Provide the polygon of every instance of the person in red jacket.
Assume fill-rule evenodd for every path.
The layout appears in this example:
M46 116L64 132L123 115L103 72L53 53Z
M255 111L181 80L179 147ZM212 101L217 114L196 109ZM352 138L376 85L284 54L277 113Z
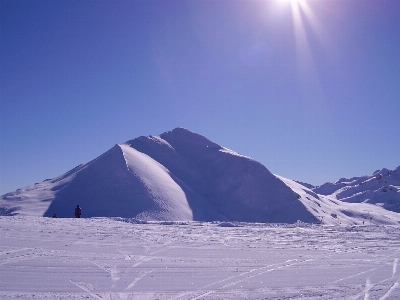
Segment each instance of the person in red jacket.
M76 218L80 218L81 216L81 209L79 205L77 205L77 207L75 209L75 216Z

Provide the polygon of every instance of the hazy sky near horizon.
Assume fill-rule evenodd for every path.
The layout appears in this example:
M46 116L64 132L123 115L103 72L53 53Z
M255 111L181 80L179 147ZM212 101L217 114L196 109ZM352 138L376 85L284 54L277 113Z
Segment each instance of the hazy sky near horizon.
M392 169L400 165L400 0L305 0L301 1L269 0L151 0L43 1L0 0L1 35L0 170L0 195L57 176L104 153L114 145L142 135L158 135L179 126L203 135L214 142L259 161L275 174L316 185L346 177L361 176L385 167Z

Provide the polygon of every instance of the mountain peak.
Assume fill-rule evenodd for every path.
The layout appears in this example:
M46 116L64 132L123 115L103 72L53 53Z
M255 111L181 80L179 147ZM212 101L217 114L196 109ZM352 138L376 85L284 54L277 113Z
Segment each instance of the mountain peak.
M180 146L185 146L182 144L190 145L196 147L203 147L215 149L221 149L222 147L217 144L212 142L202 135L193 132L187 129L181 127L177 127L171 131L168 131L160 135L161 138L167 141L171 144L180 144Z

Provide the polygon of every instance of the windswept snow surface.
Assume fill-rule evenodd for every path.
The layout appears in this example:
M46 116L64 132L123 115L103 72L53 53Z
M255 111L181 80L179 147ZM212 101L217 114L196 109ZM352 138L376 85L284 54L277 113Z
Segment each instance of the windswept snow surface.
M0 300L55 299L75 300L80 299L157 299L161 300L196 299L373 299L389 300L400 299L400 227L391 225L381 226L339 226L296 224L278 224L215 222L139 222L134 219L113 218L57 219L38 217L16 216L12 217L0 217Z

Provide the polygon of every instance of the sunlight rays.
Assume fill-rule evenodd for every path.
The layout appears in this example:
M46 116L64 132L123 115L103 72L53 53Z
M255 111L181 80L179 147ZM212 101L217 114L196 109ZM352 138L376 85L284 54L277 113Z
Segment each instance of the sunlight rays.
M299 85L305 99L304 108L308 109L311 105L315 106L316 102L311 99L323 100L323 93L312 49L313 49L313 45L307 33L307 29L311 29L312 33L316 36L318 43L324 47L329 44L326 39L327 39L328 35L322 24L313 11L309 4L306 0L279 0L287 2L290 4L295 42L298 77ZM322 101L318 101L319 105Z

